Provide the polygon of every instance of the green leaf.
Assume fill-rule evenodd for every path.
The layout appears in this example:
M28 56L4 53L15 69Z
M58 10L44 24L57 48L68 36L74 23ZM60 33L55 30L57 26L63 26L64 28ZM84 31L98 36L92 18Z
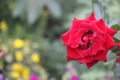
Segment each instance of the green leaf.
M116 38L114 38L115 43L120 43L120 40Z
M120 80L120 63L116 63L114 68L114 72L116 79L119 78Z
M116 18L117 19L113 19L108 25L110 27L114 26L112 25L120 24L120 19Z
M104 1L100 0L92 0L94 13L95 13L96 18L99 19L103 18L105 21L107 25L109 21L109 19L108 12L106 8L106 3L105 5Z
M119 40L120 38L120 31L116 31L118 32L114 35L114 39L115 38Z
M111 27L111 28L118 31L120 30L120 25L118 24L114 25Z
M93 4L93 8L95 15L97 19L103 18L102 9L101 11L100 4L98 2L94 2Z
M107 53L107 61L109 61L113 59L117 56L114 52L110 51Z
M111 52L117 54L118 54L119 50L120 49L116 46L113 47Z

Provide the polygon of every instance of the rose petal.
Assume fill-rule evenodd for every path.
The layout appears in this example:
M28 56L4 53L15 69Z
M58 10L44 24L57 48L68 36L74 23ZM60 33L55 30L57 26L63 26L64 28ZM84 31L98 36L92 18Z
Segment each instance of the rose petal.
M107 24L105 24L103 19L98 20L100 21L96 21L96 23L101 30L103 30L103 31L111 36L113 36L117 31L110 28L105 25Z
M96 37L96 39L95 37L92 43L92 50L91 55L96 55L98 51L105 50L103 46L104 42L100 39L98 38L100 37ZM103 42L100 42L101 41Z
M91 51L92 51L91 47L86 50L79 49L81 48L79 47L74 50L81 56L79 57L83 58L91 55Z
M93 60L106 61L106 52L102 51L99 51L97 55L93 56L91 56L83 58L79 58L77 61L80 63L89 63L95 61Z
M64 44L67 45L68 45L68 43L72 42L71 39L72 41L71 37L71 35L72 37L74 33L75 34L77 30L76 28L79 27L80 21L81 20L74 19L71 27L68 31L61 35L61 39L62 39ZM74 28L75 28L75 29L74 30Z
M77 29L79 29L83 28L93 32L96 34L105 33L95 24L97 23L91 23L85 22L81 22L80 27Z
M88 69L97 63L99 61L94 61L90 63L87 63L87 67Z
M79 30L73 30L75 31L71 31L70 35L70 39L68 43L69 46L73 48L77 48L78 47L81 42L82 44L81 38L82 34L80 33L83 33L87 30L81 30L77 31Z
M72 25L70 29L73 30L79 28L80 23L84 21L76 18L72 21Z
M79 58L77 61L80 63L89 63L94 61L94 57L93 56L91 57Z
M105 51L99 51L98 53L94 58L95 60L106 61L107 52Z
M96 19L94 13L92 12L90 16L89 15L87 19L86 17L86 20L93 21L97 20Z
M110 28L107 28L107 33L111 36L113 36L117 31Z
M73 48L77 48L80 44L85 44L85 42L83 42L81 38L82 38L82 35L88 30L84 29L80 29L82 30L71 30L69 36L69 40L68 40L66 45L68 45Z
M64 44L67 44L69 40L69 32L67 30L67 32L61 35L61 38Z
M66 46L67 53L71 58L76 59L80 58L80 55L72 48L68 46Z
M67 61L76 60L74 59L67 54L66 59Z
M90 56L94 56L94 55L98 54L98 51L101 51L105 49L103 46L103 45L100 41L96 39L97 40L92 40L94 41L91 46L87 49L86 50L82 49L79 47L74 49L80 56L82 58ZM99 39L99 38L98 37L98 39Z
M99 19L101 20L96 21L97 26L103 31L106 33L107 29L106 27L103 19Z
M69 45L73 48L75 48L79 46L79 45L76 41L75 43L75 38L76 37L72 36L76 34L76 30L70 30L72 31L67 31L67 32L61 35L61 37L63 41L63 42L65 45ZM78 38L77 36L76 39Z
M114 40L110 37L112 36L106 35L106 41L104 45L105 49L107 50L111 50L112 47L115 46Z

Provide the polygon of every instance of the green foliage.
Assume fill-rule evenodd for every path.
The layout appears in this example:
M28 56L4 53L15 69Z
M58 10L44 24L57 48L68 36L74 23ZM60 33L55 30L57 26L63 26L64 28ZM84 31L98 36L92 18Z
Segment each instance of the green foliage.
M120 30L120 18L119 20L120 15L117 14L120 14L118 5L119 7L120 1L118 0L94 0L90 1L80 0L47 0L38 0L41 6L37 3L36 2L32 3L32 0L4 0L0 0L0 22L4 20L5 20L8 26L8 30L9 31L5 32L0 31L0 48L2 49L3 44L4 44L9 48L8 53L10 54L6 54L6 56L13 55L14 52L21 49L14 50L12 43L14 39L21 38L21 39L30 41L29 46L31 51L30 54L34 52L38 52L41 57L41 62L37 65L42 65L45 69L49 76L49 79L54 78L56 79L54 80L61 80L61 78L65 70L66 63L67 63L65 58L66 54L65 52L65 48L61 42L60 38L60 34L64 33L68 27L66 25L67 22L70 27L71 20L69 19L76 17L79 13L80 17L84 18L85 17L89 14L93 7L94 12L97 19L103 18L108 26L118 31ZM86 69L85 65L79 65L81 64L74 62L70 63L74 64L78 71L78 75L82 78L87 78L86 80L90 79L95 80L93 79L101 80L104 75L110 74L110 76L113 76L111 68L112 63L114 63L114 61L105 64L101 62L99 63L89 71L87 70ZM22 64L28 65L29 63L31 71L34 71L33 66L37 64L35 64L31 63L28 58L31 56L29 55L24 55L26 59L24 61ZM114 37L114 39L116 43L120 43L120 33L118 32ZM3 63L4 66L9 69L12 63L16 62L14 58L14 56L12 56L13 60L14 61L10 63L4 62ZM112 52L108 54L112 56L117 54L112 53L119 50L117 49L119 48L114 48ZM15 8L10 9L9 6L11 2L16 5ZM35 8L34 18L35 16L34 20L29 14L33 14L32 13ZM61 11L61 14L58 18L54 15ZM113 57L108 57L108 60L112 58ZM48 5L43 4L41 4L45 2ZM47 1L52 1L48 4ZM16 12L20 15L16 15L15 13ZM4 74L6 75L10 76L10 74ZM116 17L118 19L112 19ZM100 73L97 76L96 73ZM6 69L4 70L9 73ZM57 7L53 6L56 5ZM31 3L33 4L28 4Z
M93 2L93 8L96 18L99 19L103 18L105 21L107 25L109 21L109 19L108 12L106 8L106 5L103 0L95 0L91 1Z
M112 20L108 25L108 26L114 28L112 29L119 30L119 28L120 28L118 24L120 24L120 19L117 18L117 19ZM112 26L113 26L114 27L112 27Z
M110 28L117 30L118 32L120 29L120 25L118 24L114 25Z

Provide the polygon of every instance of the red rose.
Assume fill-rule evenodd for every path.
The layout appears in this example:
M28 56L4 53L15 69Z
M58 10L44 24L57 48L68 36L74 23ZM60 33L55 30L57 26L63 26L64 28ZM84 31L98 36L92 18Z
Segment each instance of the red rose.
M65 33L61 35L61 37L65 46L66 46L67 55L66 58L68 61L73 60L75 60L79 62L79 63L83 63L87 64L88 69L89 68L95 64L99 61L106 61L106 55L109 49L110 51L111 47L115 45L114 41L113 41L112 37L116 32L116 31L107 27L104 22L103 19L97 20L96 19L94 15L94 13L92 13L89 17L83 20L75 19L73 21L71 28Z

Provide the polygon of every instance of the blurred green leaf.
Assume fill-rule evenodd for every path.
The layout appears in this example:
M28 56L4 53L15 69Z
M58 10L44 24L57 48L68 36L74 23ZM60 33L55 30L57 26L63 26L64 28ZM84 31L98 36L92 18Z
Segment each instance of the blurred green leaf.
M96 3L93 3L94 14L95 13L97 19L103 18L103 16L100 9L101 9L99 5L101 5L97 2L95 2Z
M115 38L119 40L120 38L120 31L116 31L118 32L114 35L114 39Z
M110 27L114 26L112 25L120 24L120 19L116 18L117 19L113 19L108 25Z
M120 30L120 25L118 24L114 25L111 27L111 28L118 31Z
M119 52L119 48L115 46L112 48L112 52L116 53L117 54Z
M114 69L115 76L117 80L118 80L118 77L120 80L120 63L116 63Z
M101 0L92 0L94 13L95 13L96 18L99 19L103 18L105 20L106 24L109 22L109 18L108 13L106 8L106 4Z
M81 80L85 79L83 80L103 80L103 77L105 77L105 75L109 75L112 76L112 72L110 71L103 72L105 71L103 70L97 69L93 69L93 70L86 72L83 74L82 74L81 78L83 79ZM97 72L97 76L96 74Z
M114 39L115 43L120 43L120 40L115 38Z
M14 35L15 37L19 37L24 38L26 33L25 28L24 30L24 26L23 28L20 24L16 24L15 31L14 30Z
M110 51L107 53L107 61L109 61L115 58L116 56L116 54L114 52Z
M40 15L43 13L42 10L45 6L47 7L51 14L52 15L56 17L60 17L61 15L61 7L59 3L57 1L53 0L35 0L37 1L31 0L17 0L15 4L16 4L12 14L13 14L13 17L16 17L14 18L24 16L25 12L27 15L26 16L29 23L30 25L31 23L31 25L35 23L35 21L37 21L38 20Z

